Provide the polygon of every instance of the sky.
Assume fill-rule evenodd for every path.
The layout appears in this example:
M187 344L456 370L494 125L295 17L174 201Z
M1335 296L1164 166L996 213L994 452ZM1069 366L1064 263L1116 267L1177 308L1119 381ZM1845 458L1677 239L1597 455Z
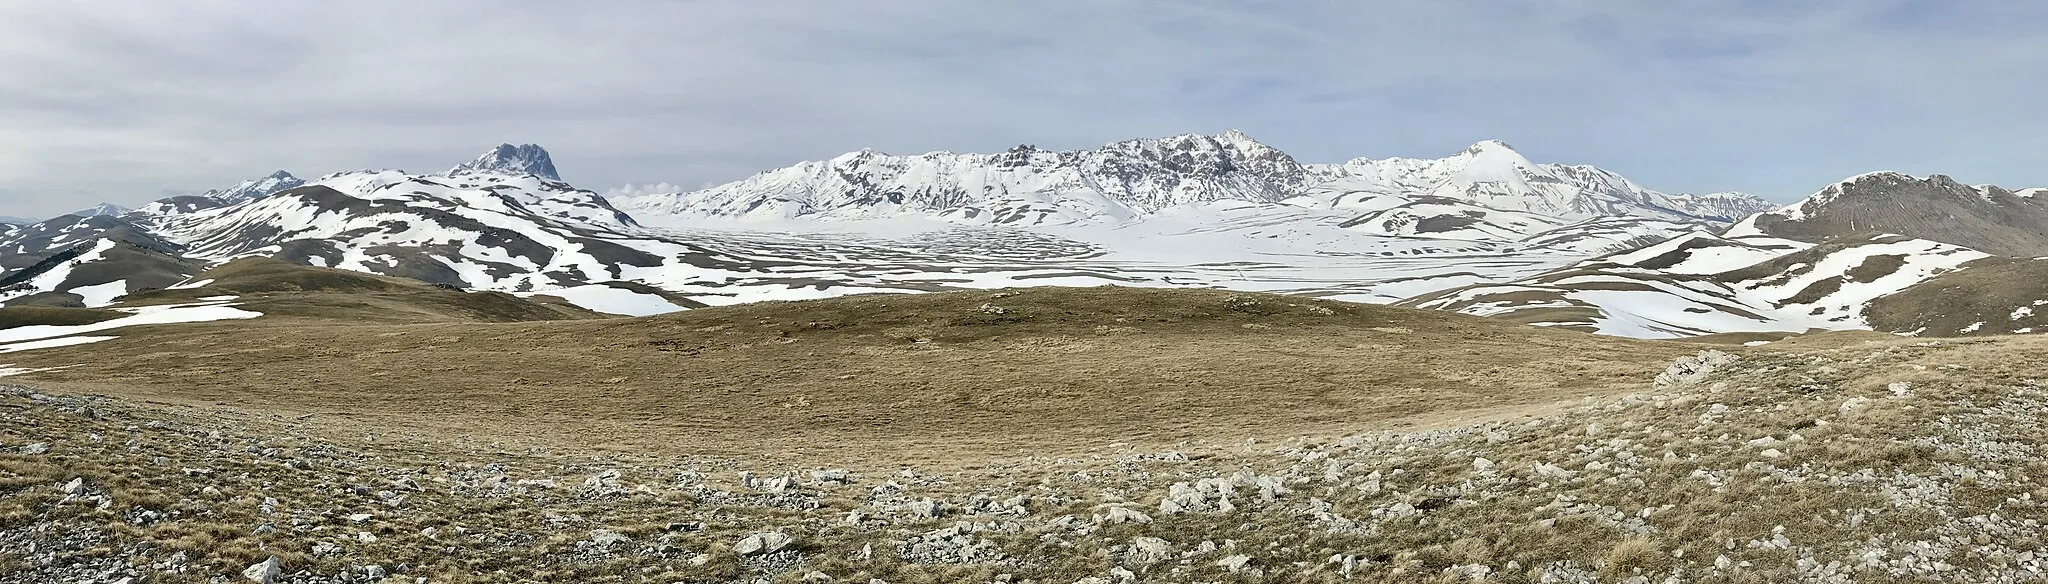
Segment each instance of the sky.
M1055 149L1089 148L1118 140L1239 129L1306 162L1449 155L1478 140L1502 139L1536 162L1593 164L1666 192L1745 191L1788 202L1855 173L1887 169L2017 187L2048 185L2048 34L2048 1L1505 0L1057 0L1018 2L779 0L321 2L0 2L0 215L49 216L107 201L125 205L228 185L283 169L305 177L365 167L439 172L502 142L543 144L568 182L601 192L627 184L709 185L865 147L896 154L996 151L1024 143Z

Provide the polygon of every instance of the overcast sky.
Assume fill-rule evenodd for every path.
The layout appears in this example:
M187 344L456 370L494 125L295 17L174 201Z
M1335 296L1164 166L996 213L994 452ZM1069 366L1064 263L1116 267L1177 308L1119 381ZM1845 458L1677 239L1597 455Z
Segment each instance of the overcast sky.
M1745 191L1791 201L1845 176L1876 169L1948 174L1968 183L2048 185L2048 14L2048 2L1851 0L1833 2L1576 0L1012 1L745 1L601 2L408 0L401 2L0 2L0 214L45 216L105 201L131 205L175 192L206 190L282 169L307 177L367 167L441 171L503 141L548 146L567 181L599 191L631 183L703 185L864 147L895 153L992 151L1023 143L1058 149L1093 147L1120 139L1240 129L1309 163L1392 156L1443 157L1481 139L1503 139L1537 162L1593 163L1670 192Z

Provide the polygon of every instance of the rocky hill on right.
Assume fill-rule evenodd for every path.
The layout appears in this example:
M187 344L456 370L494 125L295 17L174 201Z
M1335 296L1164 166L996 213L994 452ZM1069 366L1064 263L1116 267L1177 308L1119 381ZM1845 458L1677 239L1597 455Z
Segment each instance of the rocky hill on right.
M1477 284L1413 297L1399 304L1510 319L1521 322L1646 338L1724 335L1760 341L1806 331L1860 329L1929 336L2048 333L2048 219L2048 189L1964 184L1944 175L1917 177L1890 171L1863 174L1835 183L1795 204L1751 216L1719 232L1702 230L1636 249L1610 254L1511 282Z

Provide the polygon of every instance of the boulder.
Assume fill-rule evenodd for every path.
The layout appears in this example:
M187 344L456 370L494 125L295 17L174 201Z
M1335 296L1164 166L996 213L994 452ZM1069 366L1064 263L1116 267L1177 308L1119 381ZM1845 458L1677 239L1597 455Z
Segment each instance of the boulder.
M733 550L736 555L747 556L763 555L777 552L788 548L796 542L793 536L779 532L761 532L748 535L735 544Z
M277 556L272 556L264 561L250 566L241 573L244 577L260 584L273 584L281 573Z

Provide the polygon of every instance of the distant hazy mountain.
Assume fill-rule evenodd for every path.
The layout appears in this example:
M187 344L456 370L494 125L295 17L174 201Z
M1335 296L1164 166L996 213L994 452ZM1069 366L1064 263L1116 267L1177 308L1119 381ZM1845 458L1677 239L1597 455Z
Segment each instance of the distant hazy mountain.
M67 214L83 217L112 216L119 216L129 213L132 209L107 203L101 203L89 208L72 212Z

